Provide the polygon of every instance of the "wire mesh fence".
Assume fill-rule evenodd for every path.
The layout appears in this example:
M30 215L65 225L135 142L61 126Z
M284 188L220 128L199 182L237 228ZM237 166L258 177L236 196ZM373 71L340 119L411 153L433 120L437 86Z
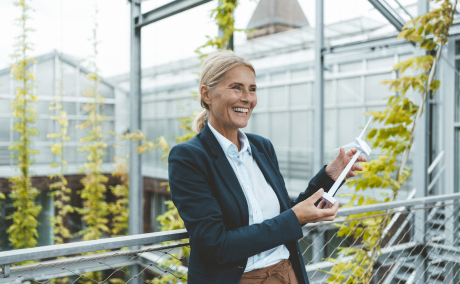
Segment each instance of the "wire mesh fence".
M299 243L311 283L380 283L384 284L401 283L460 283L460 212L460 203L453 198L445 197L429 203L423 201L410 203L406 206L401 206L401 202L388 203L375 209L353 208L341 209L340 216L333 222L309 224L304 227L304 236ZM81 284L103 283L120 284L124 283L141 284L186 283L190 249L186 232L175 231L147 234L95 241L83 242L7 252L0 252L0 263L2 267L0 274L0 283ZM460 198L459 193L454 198Z
M111 283L115 284L124 283L136 283L144 283L148 284L155 283L187 283L187 259L190 251L188 241L184 240L179 243L148 246L138 250L126 249L114 251L103 251L88 253L78 256L73 256L48 260L32 261L13 266L7 272L4 265L2 272L4 278L0 278L0 283L38 283L42 284L53 283L71 284L76 283ZM138 266L136 270L130 269L134 266Z
M386 284L397 283L460 283L460 256L459 203L439 202L418 208L398 208L373 212L367 216L359 217L355 214L341 218L333 222L307 225L305 229L305 237L298 242L302 250L311 283L382 283Z

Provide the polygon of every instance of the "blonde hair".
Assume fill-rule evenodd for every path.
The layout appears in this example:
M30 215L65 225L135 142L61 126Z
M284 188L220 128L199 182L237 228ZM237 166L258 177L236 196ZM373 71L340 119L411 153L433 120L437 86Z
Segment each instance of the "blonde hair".
M244 66L249 68L255 73L254 67L245 59L231 51L226 50L214 53L208 56L204 62L201 71L199 90L201 91L202 85L207 86L208 89L212 91L215 87L224 77L228 71L238 66ZM200 96L200 103L204 110L200 113L197 116L194 120L192 126L192 130L200 133L208 119L209 107Z

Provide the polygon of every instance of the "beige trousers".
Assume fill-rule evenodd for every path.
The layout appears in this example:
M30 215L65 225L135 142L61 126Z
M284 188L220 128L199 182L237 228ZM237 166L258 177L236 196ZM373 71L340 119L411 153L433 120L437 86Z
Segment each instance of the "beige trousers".
M240 284L299 284L296 277L295 273L289 260L284 260L276 264L263 268L250 271L243 274Z

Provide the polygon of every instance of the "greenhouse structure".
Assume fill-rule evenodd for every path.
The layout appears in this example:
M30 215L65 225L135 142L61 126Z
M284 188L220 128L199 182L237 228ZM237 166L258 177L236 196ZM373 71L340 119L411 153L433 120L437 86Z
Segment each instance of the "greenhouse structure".
M316 23L313 28L296 0L260 0L247 28L256 30L244 44L231 44L235 53L244 57L255 67L258 103L244 132L257 134L270 139L276 151L280 169L291 199L297 197L320 168L337 156L336 148L354 141L367 122L366 112L385 110L388 96L395 95L382 81L400 78L402 74L393 65L424 54L414 43L397 38L407 18L426 13L431 7L421 0L412 5L392 7L384 0L368 0L387 21L365 16L324 25L322 0L316 0ZM92 271L105 271L105 280L115 276L136 284L170 275L180 283L186 283L187 261L178 246L188 235L185 229L163 232L157 218L168 210L166 202L171 199L167 184L168 171L161 147L139 156L134 150L141 142L117 141L117 137L140 130L152 142L163 135L171 148L177 143L175 138L185 133L180 120L201 109L198 94L199 56L141 69L141 28L208 2L203 0L175 0L144 14L140 12L141 1L131 0L131 71L101 80L100 91L106 99L99 112L107 117L102 129L106 142L111 145L120 144L125 147L108 147L102 168L108 173L113 172L114 155L123 156L130 152L129 236L81 243L79 238L70 239L68 244L53 247L53 228L47 220L55 214L47 176L56 172L49 165L56 159L49 150L50 141L44 136L37 136L34 146L41 151L32 167L34 184L41 192L38 200L43 207L39 220L39 247L15 254L11 247L4 247L8 242L6 231L11 221L0 218L0 262L4 279L0 274L0 283L21 283L27 281L46 281L53 278L68 277L72 282ZM443 48L435 76L442 84L433 95L429 95L416 133L413 147L407 163L412 173L393 202L340 208L338 221L377 211L392 218L384 227L382 244L369 283L460 283L460 212L458 202L460 198L460 43L460 16L457 11L455 20L450 28L448 42ZM63 61L65 74L63 84L66 91L64 107L69 117L70 140L63 152L69 162L67 174L75 206L82 206L77 191L81 189L79 168L86 156L76 151L84 131L74 128L86 118L82 105L89 100L81 94L87 84L87 70L80 59L54 52L38 57L33 69L38 74L36 92L40 99L36 108L38 116L37 127L42 133L49 133L58 127L48 107L56 90L56 81L60 75L58 63ZM311 283L329 283L337 262L349 262L351 258L339 252L342 247L361 247L349 236L345 237L339 233L340 223L307 224L303 228L304 236L299 243ZM6 148L18 138L10 131L14 120L10 114L9 104L14 98L15 83L8 67L0 71L0 190L7 193L9 177L16 173L15 162ZM359 194L381 200L393 193L390 187L366 189ZM338 199L342 205L349 203L356 187L344 185L340 190ZM11 263L36 259L44 267L24 268L9 267ZM86 225L75 213L69 216L69 225L75 233ZM68 262L58 257L91 251L86 261L70 257ZM8 216L13 208L8 197L0 209L0 216ZM421 94L410 89L405 96L418 104ZM374 159L382 155L381 149L374 149L368 159ZM161 266L163 259L176 260L167 267ZM422 72L408 69L403 75L416 75ZM276 3L284 2L284 8L272 9ZM377 122L371 122L370 128L382 126Z

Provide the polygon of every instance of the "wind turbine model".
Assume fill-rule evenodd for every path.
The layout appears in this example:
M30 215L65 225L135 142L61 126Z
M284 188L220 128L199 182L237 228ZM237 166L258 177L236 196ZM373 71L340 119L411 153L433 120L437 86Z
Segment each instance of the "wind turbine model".
M371 116L363 131L361 133L359 137L355 138L355 141L341 147L345 148L354 147L358 150L357 152L350 161L346 167L342 172L329 191L323 193L322 198L326 203L332 206L337 200L332 196L334 196L338 188L357 159L361 153L365 153L366 155L370 155L371 149L366 142L361 139L366 129L372 118ZM339 148L335 150L341 150Z

